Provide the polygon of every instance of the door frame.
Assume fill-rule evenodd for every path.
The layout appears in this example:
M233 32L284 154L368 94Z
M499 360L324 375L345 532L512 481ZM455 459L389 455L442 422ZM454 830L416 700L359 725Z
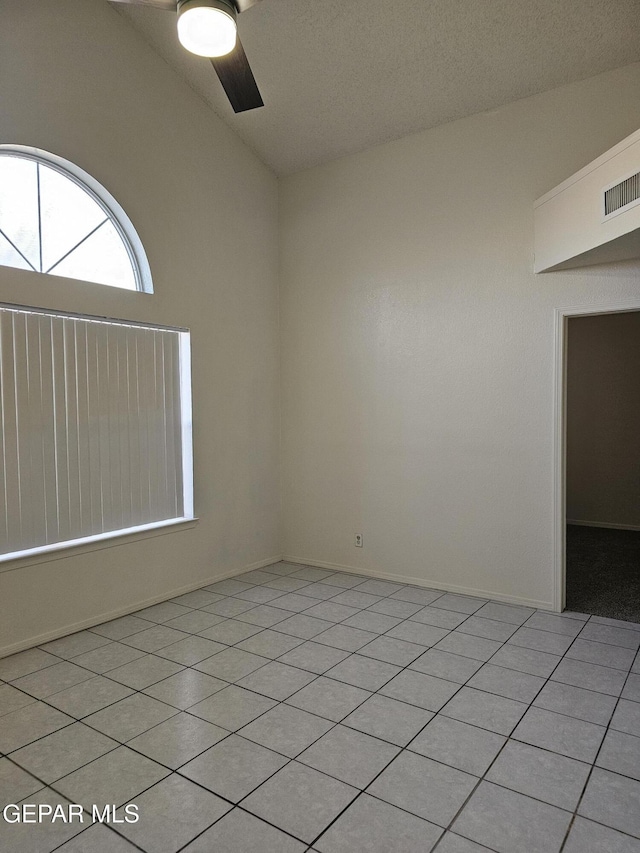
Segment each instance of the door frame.
M568 320L574 317L600 315L640 311L640 297L628 300L622 300L571 307L556 308L554 312L555 336L554 375L554 581L553 609L560 613L566 605L566 412L567 380Z

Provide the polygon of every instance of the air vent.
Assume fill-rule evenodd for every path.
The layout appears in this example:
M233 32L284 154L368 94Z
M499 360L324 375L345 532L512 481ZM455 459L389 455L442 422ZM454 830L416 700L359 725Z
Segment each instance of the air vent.
M604 203L605 217L613 214L630 204L640 199L640 171L617 184L604 191Z

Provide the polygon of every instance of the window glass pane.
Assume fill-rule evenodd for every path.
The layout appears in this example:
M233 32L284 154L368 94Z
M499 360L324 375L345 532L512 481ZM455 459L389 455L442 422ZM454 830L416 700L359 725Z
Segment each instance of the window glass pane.
M24 269L31 269L30 265L27 262L2 234L0 234L0 265L3 265L15 268Z
M11 266L128 289L152 292L151 276L146 256L131 222L108 192L79 168L55 155L22 146L0 145L0 235L4 238L0 243L0 265Z
M42 271L46 272L59 261L98 225L107 218L105 212L92 197L73 181L53 169L40 164L40 194L42 233Z
M133 290L137 289L131 261L120 236L110 221L100 226L98 230L76 248L63 260L51 270L51 274L84 280Z
M37 271L40 271L40 258L37 181L37 165L34 161L15 157L0 157L0 228L21 251Z

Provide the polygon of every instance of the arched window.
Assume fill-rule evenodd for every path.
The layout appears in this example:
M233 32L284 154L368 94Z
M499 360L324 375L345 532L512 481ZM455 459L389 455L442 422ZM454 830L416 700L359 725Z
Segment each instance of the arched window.
M0 145L0 265L98 283L133 290L152 292L152 281L148 262L141 242L130 220L115 199L94 179L74 164L46 152L23 146Z

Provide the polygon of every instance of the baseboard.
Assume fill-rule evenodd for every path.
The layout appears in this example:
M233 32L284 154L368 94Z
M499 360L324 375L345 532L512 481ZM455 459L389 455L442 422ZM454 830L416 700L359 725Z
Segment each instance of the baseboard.
M7 656L98 625L111 620L130 614L147 607L157 604L216 582L281 561L282 557L278 555L255 562L242 568L238 568L178 588L168 593L164 593L112 611L58 629L0 648L0 659Z
M435 589L518 605L553 611L553 603L514 596L504 595L498 592L445 583L431 579L426 579L413 576L362 568L288 555L277 555L177 588L168 593L164 593L106 613L0 648L0 658L28 649L129 614L219 581L229 578L282 561L345 572L357 575L410 584L418 587Z
M616 523L592 521L571 519L567 519L565 524L570 525L612 529L638 531L640 531L640 525L620 524Z
M454 593L498 601L508 604L518 605L553 611L553 602L537 600L506 595L494 591L490 591L441 582L431 579L426 579L413 576L361 568L294 556L286 555L281 558L283 561L356 574L409 584L424 588L436 589Z

